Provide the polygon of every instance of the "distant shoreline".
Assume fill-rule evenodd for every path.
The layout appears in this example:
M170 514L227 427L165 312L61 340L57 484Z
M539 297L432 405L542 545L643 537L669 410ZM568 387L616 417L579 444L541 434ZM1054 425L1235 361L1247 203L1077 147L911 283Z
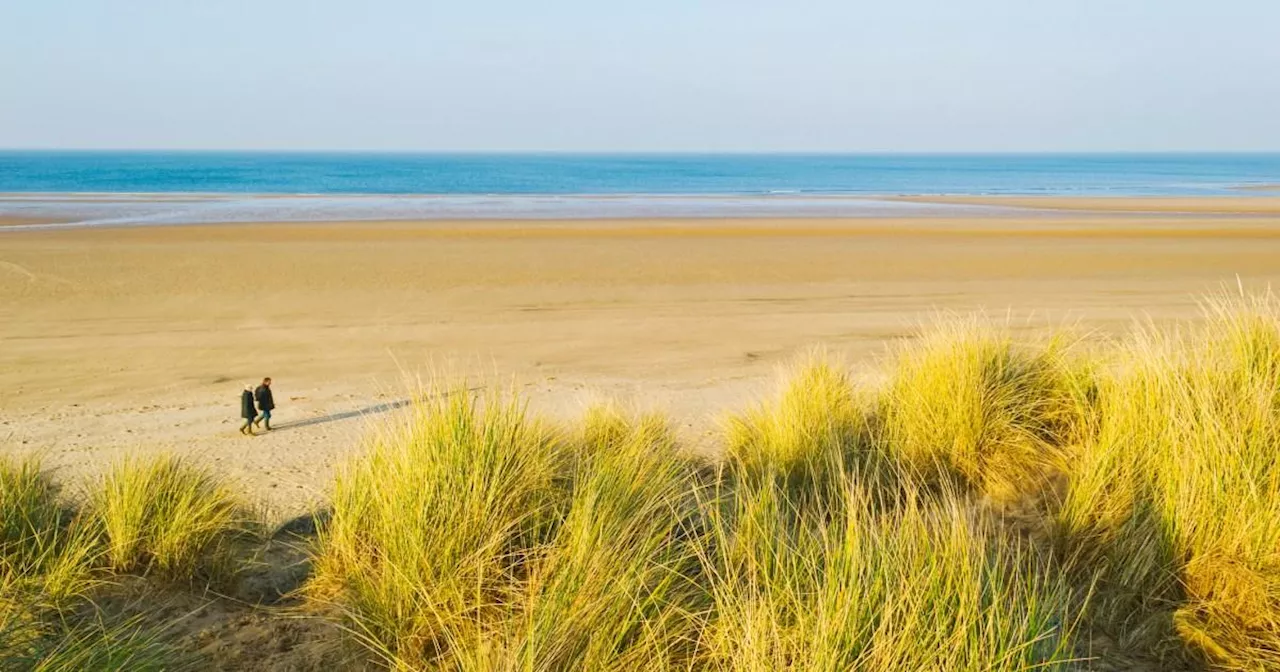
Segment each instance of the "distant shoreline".
M858 196L805 195L747 196L705 195L675 196L656 195L488 196L430 195L329 195L127 194L82 193L70 194L0 194L0 232L101 228L121 228L238 224L331 223L554 222L712 220L872 220L1043 219L1069 211L1088 218L1113 215L1216 216L1239 219L1280 216L1280 196L1253 189L1248 195L1214 196L923 196L906 195Z

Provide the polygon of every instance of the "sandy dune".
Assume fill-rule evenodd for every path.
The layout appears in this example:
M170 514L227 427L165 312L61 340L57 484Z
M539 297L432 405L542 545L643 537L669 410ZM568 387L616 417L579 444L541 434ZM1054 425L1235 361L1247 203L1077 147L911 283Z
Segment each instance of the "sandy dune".
M334 465L356 447L368 419L388 416L405 396L402 374L442 369L514 380L538 408L571 415L596 395L669 410L692 441L710 443L717 413L740 406L759 392L776 366L815 343L872 366L886 345L938 310L1011 312L1027 328L1073 323L1103 333L1124 329L1135 314L1162 320L1195 316L1198 296L1241 279L1255 288L1280 280L1280 199L1241 198L1251 206L1154 209L1148 202L1091 199L1082 211L1037 201L1047 211L990 219L715 220L528 222L420 222L228 225L0 233L0 442L14 450L44 452L47 463L68 473L93 473L124 451L177 450L217 465L283 516L321 498ZM276 378L279 432L251 440L235 434L239 388L265 374Z

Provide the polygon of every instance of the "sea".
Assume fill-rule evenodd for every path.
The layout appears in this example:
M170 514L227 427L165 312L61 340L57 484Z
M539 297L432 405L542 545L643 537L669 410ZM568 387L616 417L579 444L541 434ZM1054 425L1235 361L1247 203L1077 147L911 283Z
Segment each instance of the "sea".
M435 154L328 152L91 151L0 151L0 217L46 220L46 225L67 226L263 221L501 218L868 216L965 210L963 206L901 202L884 198L905 195L1154 196L1259 196L1277 192L1262 188L1280 184L1280 154L984 154L980 155L764 154Z

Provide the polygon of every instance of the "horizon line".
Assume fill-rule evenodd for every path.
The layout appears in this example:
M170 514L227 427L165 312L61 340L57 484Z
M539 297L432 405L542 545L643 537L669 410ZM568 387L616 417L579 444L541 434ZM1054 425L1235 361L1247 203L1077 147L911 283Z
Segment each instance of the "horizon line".
M150 153L167 152L176 153L309 154L381 154L455 156L770 156L1031 156L1039 155L1076 156L1121 155L1145 156L1234 155L1280 155L1280 149L1176 149L1142 150L1133 149L1045 150L734 150L633 150L483 149L370 149L348 148L188 148L152 147L0 147L0 153L42 152L55 153Z

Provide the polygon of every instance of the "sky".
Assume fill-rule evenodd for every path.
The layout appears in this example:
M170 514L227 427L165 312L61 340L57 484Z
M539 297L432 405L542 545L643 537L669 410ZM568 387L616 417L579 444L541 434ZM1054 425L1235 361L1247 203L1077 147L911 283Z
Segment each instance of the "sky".
M332 150L650 152L777 152L1280 151L1280 0L653 0L625 2L602 0L217 0L1 0L0 5L0 147Z

